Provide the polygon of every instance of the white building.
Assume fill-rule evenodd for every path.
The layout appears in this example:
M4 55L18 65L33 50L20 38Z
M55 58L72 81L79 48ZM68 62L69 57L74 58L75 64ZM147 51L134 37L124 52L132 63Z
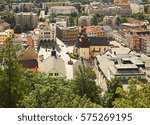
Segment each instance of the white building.
M84 26L88 26L92 25L93 21L93 17L91 16L81 16L78 20L78 24L79 26L83 25Z
M144 13L144 6L140 4L137 4L133 3L135 4L130 4L130 7L132 11L132 14L140 13Z
M44 73L45 73L51 77L66 78L66 70L65 61L61 58L56 56L56 52L53 47L53 50L51 52L51 56L47 57L46 59L41 62L42 63L41 66L41 72Z
M51 7L50 7L49 11L50 9L51 13L58 14L70 14L75 12L76 13L77 13L77 9L75 7L71 6L53 6Z

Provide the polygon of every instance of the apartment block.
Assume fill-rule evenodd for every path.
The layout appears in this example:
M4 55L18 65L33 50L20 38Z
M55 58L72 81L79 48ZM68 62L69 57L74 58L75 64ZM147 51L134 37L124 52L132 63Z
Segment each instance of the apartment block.
M0 32L0 43L1 43L5 42L8 37L13 37L14 33L15 32L11 29L7 29L9 30L5 30L4 32Z
M16 16L16 24L20 24L24 30L25 26L28 26L29 30L32 30L36 28L38 24L37 14L32 12L19 12L21 13L17 13Z
M68 27L58 26L56 28L56 34L57 38L58 38L64 42L74 42L78 39L79 29L77 26L72 27Z
M91 26L93 23L93 17L91 16L81 16L78 20L78 25L81 26Z
M70 14L78 11L77 10L74 6L53 6L51 7L50 8L50 12L56 14Z
M104 31L102 27L98 26L83 26L85 27L81 27L81 31L82 30L84 29L86 32L88 37L106 37L106 32Z

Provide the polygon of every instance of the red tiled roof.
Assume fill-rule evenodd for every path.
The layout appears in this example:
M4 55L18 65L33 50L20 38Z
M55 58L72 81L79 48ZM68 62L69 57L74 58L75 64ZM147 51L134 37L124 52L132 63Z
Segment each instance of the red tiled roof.
M34 48L34 44L33 40L31 36L30 35L27 39L27 45L28 45Z

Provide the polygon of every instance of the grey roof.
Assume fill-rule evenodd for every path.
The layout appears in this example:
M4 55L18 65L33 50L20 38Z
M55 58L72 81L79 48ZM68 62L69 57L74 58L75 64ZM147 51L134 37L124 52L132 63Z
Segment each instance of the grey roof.
M107 38L105 37L91 37L89 38L90 40L90 46L109 46L109 43Z
M49 73L50 70L54 69L58 71L60 73L65 77L66 77L66 69L64 60L61 58L53 56L49 56L49 57L44 60L43 60L41 68L42 70L42 72L47 73Z
M113 29L108 25L103 26L101 27L105 30L104 31L108 32L109 31L113 31Z

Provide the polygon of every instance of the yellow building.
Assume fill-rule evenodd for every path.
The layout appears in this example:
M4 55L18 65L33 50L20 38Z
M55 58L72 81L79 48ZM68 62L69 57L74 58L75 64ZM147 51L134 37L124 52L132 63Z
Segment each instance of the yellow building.
M9 30L5 30L4 32L0 32L0 43L2 43L9 37L13 37L14 33L15 32L11 29L7 29Z
M81 32L78 40L79 41L77 41L73 51L74 54L80 56L78 57L83 57L85 59L89 59L98 55L100 55L104 53L104 52L108 50L109 44L109 43L106 37L87 37L87 34L84 32L83 31L81 35Z

